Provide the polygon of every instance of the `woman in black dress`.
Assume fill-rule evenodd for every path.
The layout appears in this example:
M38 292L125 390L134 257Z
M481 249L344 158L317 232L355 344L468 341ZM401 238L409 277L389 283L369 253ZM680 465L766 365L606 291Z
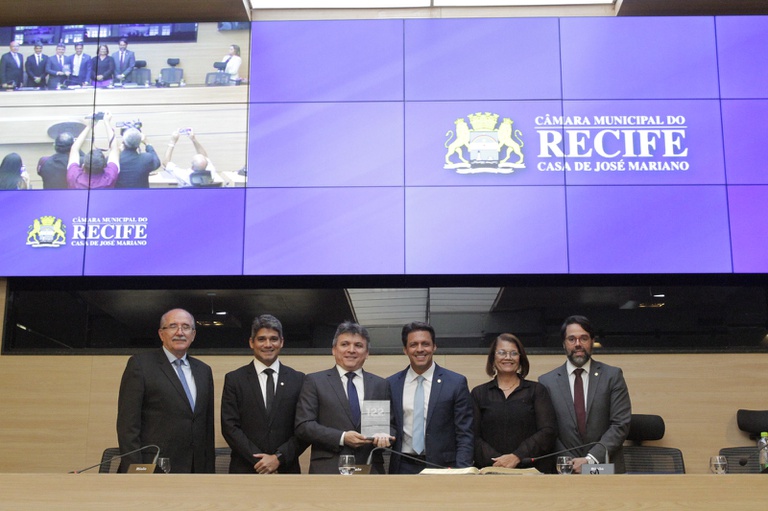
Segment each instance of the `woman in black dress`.
M515 335L505 333L498 336L491 346L487 359L486 372L493 380L473 388L475 441L475 465L480 468L490 466L517 468L523 458L533 458L553 452L557 429L556 416L547 389L538 383L524 379L529 371L529 362L522 343ZM533 463L538 470L548 473L554 472L554 458L550 457Z

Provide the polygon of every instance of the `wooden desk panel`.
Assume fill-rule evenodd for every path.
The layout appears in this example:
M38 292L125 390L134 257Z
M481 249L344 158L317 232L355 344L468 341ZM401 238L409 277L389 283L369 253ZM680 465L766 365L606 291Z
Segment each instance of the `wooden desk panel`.
M265 477L245 475L126 475L88 473L84 474L0 474L0 509L33 511L66 510L186 510L227 511L260 509L281 510L370 510L417 509L421 511L453 509L476 510L525 509L554 511L579 509L602 510L692 510L763 509L766 503L759 486L767 480L759 475L591 476L397 476L283 475Z

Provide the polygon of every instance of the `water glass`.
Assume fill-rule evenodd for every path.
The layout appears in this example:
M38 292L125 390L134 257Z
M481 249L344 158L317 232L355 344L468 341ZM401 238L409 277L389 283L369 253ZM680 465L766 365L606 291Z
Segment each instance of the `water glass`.
M728 467L727 458L724 456L711 456L710 459L710 471L714 474L726 474L728 471Z
M572 473L573 469L573 460L571 456L557 456L556 466L558 474L564 475L568 475Z
M164 457L162 457L157 459L157 468L159 468L162 472L166 474L170 473L171 468L170 463L170 458Z
M339 470L340 474L345 475L352 475L356 471L355 462L355 455L343 454L339 456Z

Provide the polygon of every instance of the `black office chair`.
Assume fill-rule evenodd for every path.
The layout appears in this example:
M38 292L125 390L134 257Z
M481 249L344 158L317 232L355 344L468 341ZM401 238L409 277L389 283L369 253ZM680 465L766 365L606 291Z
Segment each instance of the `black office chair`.
M663 419L657 415L632 414L631 418L630 429L627 440L633 442L633 445L625 445L623 448L626 472L632 474L684 474L685 470L682 452L678 449L669 447L649 446L641 445L645 441L651 441L663 438L665 431L665 425Z
M112 447L110 448L106 448L103 452L101 460L102 463L99 468L99 473L117 473L121 461L119 458L113 459L116 456L120 455L120 449L117 447Z
M137 60L135 63L135 68L132 73L133 81L140 85L145 84L149 84L151 81L151 71L146 68L146 60Z
M727 457L729 473L760 473L758 454L756 443L749 446L721 448L719 454ZM756 442L761 432L768 431L768 410L753 410L739 409L737 412L737 424L739 429L747 433L750 439Z
M231 454L231 449L228 447L215 448L215 474L229 474L229 469Z
M222 86L229 85L230 79L229 75L225 73L219 72L210 72L206 74L206 86Z
M177 67L180 62L180 58L170 58L166 60L170 67L161 69L160 79L160 83L170 86L171 85L180 85L183 79L183 69Z

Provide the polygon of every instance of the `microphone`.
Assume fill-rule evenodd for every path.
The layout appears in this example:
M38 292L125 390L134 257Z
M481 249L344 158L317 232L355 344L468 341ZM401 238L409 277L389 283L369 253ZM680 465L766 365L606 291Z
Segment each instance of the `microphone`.
M523 468L532 466L537 461L564 454L570 453L576 450L597 445L601 445L605 450L605 463L608 464L609 460L608 449L602 442L598 441L576 446L536 457L522 458L519 464L519 466Z
M113 460L122 458L129 455L142 451L146 449L152 448L156 449L156 453L153 459L152 464L156 464L160 454L159 446L155 445L147 445L120 455L116 455L107 460L101 462L83 469L71 471L67 473L74 474L79 474L112 462Z
M384 451L396 455L430 466L434 468L445 469L450 468L433 463L393 449L386 447L374 447L371 451L366 461L366 465L371 465L374 452L378 450Z

